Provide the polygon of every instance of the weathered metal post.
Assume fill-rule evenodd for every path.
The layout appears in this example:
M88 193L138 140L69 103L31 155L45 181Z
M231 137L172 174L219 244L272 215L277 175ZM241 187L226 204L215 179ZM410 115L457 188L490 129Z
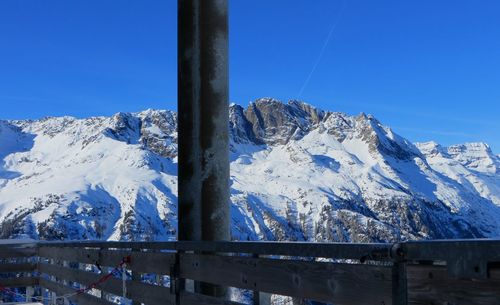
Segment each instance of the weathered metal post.
M178 240L205 241L230 240L229 175L229 141L228 118L229 112L228 91L228 9L227 0L178 0L178 148L179 182L178 186L179 208L178 212L179 222ZM222 290L204 287L203 292L210 294L220 294Z

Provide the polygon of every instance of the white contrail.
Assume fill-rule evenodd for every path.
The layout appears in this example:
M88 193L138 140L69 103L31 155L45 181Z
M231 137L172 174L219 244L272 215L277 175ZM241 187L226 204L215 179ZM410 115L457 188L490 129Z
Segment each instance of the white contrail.
M313 66L309 74L305 80L297 96L298 100L307 86L312 76L320 62L325 51L327 46L329 43L332 37L333 33L339 22L342 16L345 6L345 1L343 1L342 7L338 14L337 19L332 25L328 34L324 42L318 57Z

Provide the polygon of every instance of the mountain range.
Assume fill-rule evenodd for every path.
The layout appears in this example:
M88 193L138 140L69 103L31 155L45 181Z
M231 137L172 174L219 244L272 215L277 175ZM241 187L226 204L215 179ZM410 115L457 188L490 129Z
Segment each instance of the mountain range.
M245 108L234 103L230 107L231 206L232 238L236 240L276 240L372 242L424 239L498 237L500 233L500 158L484 143L468 143L444 147L434 142L412 143L369 115L352 116L338 112L324 111L298 101L281 102L270 98L263 98L251 103ZM139 113L119 113L111 117L95 117L80 119L69 117L53 117L36 120L0 120L0 238L30 238L50 240L75 239L136 240L175 240L177 232L177 113L164 110L147 110Z

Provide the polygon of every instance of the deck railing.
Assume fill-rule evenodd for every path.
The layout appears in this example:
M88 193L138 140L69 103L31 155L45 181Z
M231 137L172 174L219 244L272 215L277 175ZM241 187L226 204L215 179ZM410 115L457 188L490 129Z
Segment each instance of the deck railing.
M45 242L0 244L0 292L6 300L40 301L46 304L111 305L118 303L155 305L178 304L240 304L194 292L194 282L202 282L247 290L247 295L253 295L253 304L270 304L270 294L288 296L301 300L311 300L328 304L344 305L435 304L500 305L500 240L458 240L454 241L433 241L386 244L313 243L275 242Z

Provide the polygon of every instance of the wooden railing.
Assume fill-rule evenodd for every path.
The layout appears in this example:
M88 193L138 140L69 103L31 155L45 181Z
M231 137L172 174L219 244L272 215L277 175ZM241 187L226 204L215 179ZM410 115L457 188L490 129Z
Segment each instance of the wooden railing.
M53 304L110 305L118 303L155 305L176 304L240 304L223 299L196 293L193 282L201 282L248 290L253 296L253 304L269 304L271 294L338 305L440 304L471 305L500 304L500 240L463 240L455 241L414 242L390 244L303 243L259 242L48 242L5 244L0 245L0 292L6 300L30 300Z

